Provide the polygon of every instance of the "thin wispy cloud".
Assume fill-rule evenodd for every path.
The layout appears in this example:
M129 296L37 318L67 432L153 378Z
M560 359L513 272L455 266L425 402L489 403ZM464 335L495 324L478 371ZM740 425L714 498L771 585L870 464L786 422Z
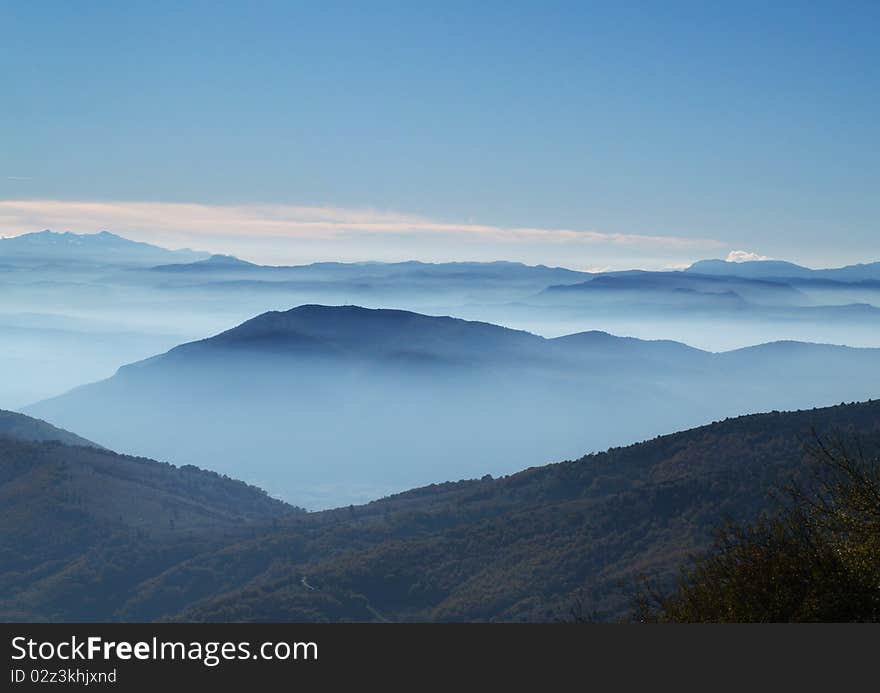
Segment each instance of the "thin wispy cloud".
M9 181L20 182L24 182L33 180L33 177L23 176L13 176L9 175L4 178Z
M613 233L569 228L545 228L530 226L506 226L468 222L447 222L391 211L286 205L215 205L157 202L124 202L37 200L0 200L0 232L13 235L41 228L87 232L104 229L120 232L131 231L175 232L191 235L305 239L377 234L434 234L491 239L498 242L538 241L552 243L605 244L676 248L714 247L722 244L716 240L642 234Z

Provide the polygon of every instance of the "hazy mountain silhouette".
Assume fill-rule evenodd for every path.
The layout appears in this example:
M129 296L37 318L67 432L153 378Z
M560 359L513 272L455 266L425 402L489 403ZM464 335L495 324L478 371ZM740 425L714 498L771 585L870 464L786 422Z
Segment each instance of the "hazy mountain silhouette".
M121 368L114 377L27 408L32 413L121 451L203 466L245 479L297 504L315 508L361 501L441 478L465 478L486 472L496 474L637 440L716 419L760 410L797 408L871 397L880 367L880 350L791 343L770 344L750 350L715 354L673 343L623 339L596 332L550 339L489 324L399 311L345 307L304 306L287 311L266 313L211 338L182 345L162 355Z
M69 263L86 263L96 265L139 265L146 266L174 262L191 262L208 257L207 253L196 252L189 249L171 250L140 242L132 241L106 231L90 234L61 233L45 230L7 238L0 238L0 265L8 263L18 264L23 263L45 264L54 262Z
M851 265L839 268L811 269L788 262L775 260L736 262L715 259L698 261L685 270L689 273L761 279L823 279L847 282L857 282L869 280L880 280L880 262Z
M83 235L45 232L0 240L0 381L0 408L15 409L113 374L119 366L216 333L260 313L306 304L349 304L400 309L505 325L550 337L596 329L648 339L673 339L714 351L778 340L842 343L854 346L880 347L880 280L844 281L819 277L755 279L690 272L585 272L507 262L353 262L324 262L295 266L262 266L232 257L160 249L105 233Z
M672 293L679 301L689 301L696 298L703 298L744 300L754 304L791 305L806 303L806 299L796 288L785 282L741 277L734 275L704 275L685 272L661 272L630 271L604 274L578 284L548 287L543 294L575 296L579 294L591 295L601 298L614 294L626 300L632 292L650 292L651 299L663 301L665 294Z
M152 267L152 271L161 272L173 272L177 273L194 272L205 272L239 270L249 270L260 266L230 255L214 254L207 258L194 262L159 265Z
M458 262L432 263L416 261L394 262L318 262L305 265L275 266L253 264L228 255L215 255L195 263L160 265L151 269L156 272L184 273L213 271L218 273L240 271L250 277L258 275L264 278L306 278L344 280L376 280L381 281L422 279L534 281L540 283L575 282L584 280L591 274L563 268L503 261L487 262Z
M608 331L642 337L667 337L713 350L725 350L774 340L844 343L853 346L879 346L877 325L880 318L880 280L862 279L864 266L834 270L811 270L780 262L735 263L704 261L685 271L648 272L644 271L606 272L576 283L550 286L533 295L493 309L495 320L552 335L589 323Z

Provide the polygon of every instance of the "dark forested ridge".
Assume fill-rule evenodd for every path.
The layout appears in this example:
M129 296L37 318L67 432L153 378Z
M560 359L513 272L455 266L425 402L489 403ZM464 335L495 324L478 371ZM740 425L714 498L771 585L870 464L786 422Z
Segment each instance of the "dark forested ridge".
M367 504L316 513L295 513L253 489L213 474L59 444L3 441L1 495L14 521L5 523L2 538L3 618L35 619L295 621L342 620L555 620L578 603L606 620L627 613L641 574L650 575L658 585L670 584L684 558L710 544L711 530L726 518L745 521L769 506L769 492L804 473L811 429L857 437L867 451L880 449L880 401L806 411L762 414L736 418L571 461L533 468L505 477L435 484ZM152 505L120 501L132 483L154 490ZM119 480L117 465L136 478Z
M224 545L295 509L244 483L192 467L178 467L149 460L122 456L98 448L27 440L0 436L0 505L3 509L0 539L0 617L5 620L112 620L115 609L146 576L154 575L199 550Z
M804 412L763 414L737 418L572 461L531 469L508 477L441 485L415 491L352 510L321 514L311 520L337 520L315 533L292 527L272 539L284 543L283 535L301 549L292 573L270 568L239 592L208 600L187 610L184 617L197 619L372 618L434 620L546 620L564 617L573 604L584 605L603 619L626 614L639 577L647 573L660 584L671 580L685 557L709 543L712 528L726 518L750 518L768 506L770 492L800 475L805 465L805 448L813 427L821 433L836 430L859 437L867 448L880 448L880 401ZM262 541L237 548L244 555L262 550Z

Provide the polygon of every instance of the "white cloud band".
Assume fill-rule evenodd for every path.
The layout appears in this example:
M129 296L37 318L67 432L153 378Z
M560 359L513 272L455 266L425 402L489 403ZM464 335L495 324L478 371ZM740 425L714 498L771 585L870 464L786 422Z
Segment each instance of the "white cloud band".
M444 222L394 212L362 209L284 205L216 205L158 202L33 200L0 200L0 234L15 235L45 228L59 231L92 232L104 229L121 233L172 233L192 236L258 238L322 239L377 234L435 234L510 243L520 241L535 242L620 245L674 248L718 247L722 243L709 239L602 232L573 229Z

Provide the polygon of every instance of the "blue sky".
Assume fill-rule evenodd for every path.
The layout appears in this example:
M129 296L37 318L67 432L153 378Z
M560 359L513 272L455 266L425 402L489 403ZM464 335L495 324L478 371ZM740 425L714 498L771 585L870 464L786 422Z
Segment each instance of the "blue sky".
M820 266L879 259L880 169L879 3L809 2L470 3L80 2L11 2L0 4L0 233L8 235L42 229L94 231L104 228L145 240L234 252L263 261L330 259L510 259L580 267L671 266L738 250Z

